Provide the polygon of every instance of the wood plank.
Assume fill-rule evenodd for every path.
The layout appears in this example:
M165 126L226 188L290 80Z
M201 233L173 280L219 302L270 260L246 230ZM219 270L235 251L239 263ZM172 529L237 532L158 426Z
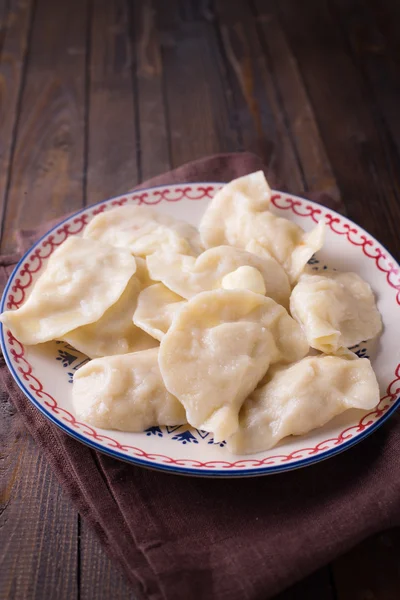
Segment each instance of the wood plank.
M369 96L377 113L377 118L381 117L382 127L385 127L388 138L393 140L398 155L400 152L400 118L398 108L400 104L400 66L395 54L392 54L389 43L376 25L375 14L367 4L360 0L336 0L334 3L336 18L342 29L358 71L363 74L370 92ZM400 11L399 13L397 22L400 23Z
M278 95L270 60L261 47L254 17L248 2L242 0L232 3L228 0L216 0L217 25L220 32L221 48L226 62L234 100L237 110L237 119L244 149L253 151L261 156L268 167L268 178L272 186L278 189L285 189L300 193L305 190L305 183L291 133L288 129L281 101Z
M132 75L133 59L132 46L129 34L130 27L127 3L123 0L112 2L105 0L94 0L92 10L90 57L88 154L88 168L86 197L89 204L120 194L124 193L138 182L137 155L137 136L135 122L135 100L133 96L133 84Z
M228 114L227 101L223 84L223 77L217 51L215 33L211 23L207 21L202 13L195 9L195 2L189 3L191 8L181 12L179 0L172 0L166 3L162 0L153 3L157 14L157 22L160 34L164 83L167 104L168 126L170 133L170 148L172 167L207 154L236 150L239 146L235 128Z
M398 600L400 587L400 528L391 531L382 533L371 538L336 560L333 565L333 570L337 595L337 600Z
M33 0L22 3L18 0L11 0L6 20L6 10L8 3L0 1L0 141L0 220L4 213L10 174L10 163L13 150L13 142L24 71L32 13Z
M374 108L370 103L371 92L366 87L360 69L356 68L343 40L337 32L337 23L323 3L316 4L305 14L295 9L294 3L280 3L281 18L293 52L296 56L300 71L305 82L333 168L351 216L388 244L395 242L394 231L386 232L393 209L396 213L396 189L398 185L392 161L397 160L389 139ZM388 579L387 583L375 574L381 571L381 553L375 541L367 542L333 564L333 570L338 599L376 598L381 599L391 598L389 590L398 589L398 576L384 570ZM394 550L393 555L398 557L398 550ZM350 110L351 106L357 106L357 110ZM365 566L369 559L371 568ZM382 564L387 560L383 557Z
M138 182L137 143L133 78L134 56L132 41L130 37L130 21L127 4L122 0L111 2L104 0L95 0L91 11L89 60L90 76L88 80L89 95L88 110L88 144L86 194L88 204L125 192ZM133 598L130 585L118 568L103 550L98 539L84 519L80 523L79 592L81 600L107 600L111 597L115 600L123 600Z
M311 0L307 11L296 10L297 2L287 1L273 5L279 8L280 19L292 50L297 59L300 70L313 106L325 146L350 217L383 242L393 254L400 253L400 240L397 229L397 223L400 218L400 161L370 104L369 91L343 43L341 35L325 0Z
M135 600L135 595L129 582L116 563L110 559L101 546L97 537L84 520L81 521L80 564L80 589L79 600L125 600Z
M15 149L12 165L10 188L7 202L4 232L1 248L1 252L12 252L15 248L14 232L17 228L35 226L47 219L51 219L82 206L84 138L86 25L86 2L76 0L60 3L49 0L39 0L35 14L26 79L21 102Z
M1 583L0 594L2 598L28 598L32 600L41 600L45 598L56 598L60 600L74 600L77 596L77 523L76 512L69 499L65 497L46 460L22 424L19 417L6 394L2 393L0 400L1 417L0 438L2 491L1 496L0 523L0 535L2 542L2 550L0 558Z
M192 73L188 75L188 68L177 61L186 56L184 52L168 49L172 37L178 40L183 28L188 36L191 28L199 32L199 39L194 41L191 53L195 54L212 40L208 48L208 57L197 57L196 67L204 60L206 65L213 59L217 60L216 41L211 25L203 19L203 13L195 7L195 2L180 3L179 27L162 30L163 55L167 46L168 64L167 72L160 63L159 38L150 3L145 2L137 9L146 21L133 20L133 26L142 31L142 38L137 37L139 48L131 55L136 56L137 74L132 83L136 92L138 111L135 122L133 98L125 77L120 81L113 76L123 66L118 57L125 54L127 46L124 32L110 33L103 15L108 9L110 17L117 29L121 24L109 3L95 1L95 9L103 13L94 15L98 27L108 41L101 48L102 40L93 24L92 33L92 70L89 143L87 194L90 201L104 197L102 191L120 185L121 189L130 174L134 173L136 178L151 176L169 166L167 119L172 108L172 122L182 139L171 138L171 153L178 162L197 156L209 147L221 149L231 149L242 147L236 136L236 122L227 117L225 123L219 123L219 130L212 129L226 106L231 107L230 90L235 90L237 106L243 107L243 113L237 121L251 144L257 142L257 117L252 116L251 106L246 108L246 97L240 98L243 93L240 81L225 88L224 66L217 62L219 73L222 78L216 87L218 99L216 108L212 104L213 83L209 90L206 83L200 82L200 101L206 98L206 106L198 108L200 115L196 115L197 126L202 126L202 117L205 123L200 140L183 139L190 121L190 105L185 106L184 121L179 124L179 110L184 104L185 98L180 99L174 85L168 83L167 75L174 72L176 77L183 72L186 80L193 83L193 97L198 85ZM10 501L0 520L1 535L16 543L17 550L12 556L13 562L4 563L1 568L13 576L7 580L7 597L64 598L65 588L71 599L77 597L76 587L71 586L74 579L73 553L64 547L66 536L75 539L76 533L75 513L71 508L73 517L68 521L63 505L64 500L39 456L35 458L35 446L28 440L23 452L18 445L25 434L20 434L19 440L7 443L7 448L13 448L13 452L8 452L6 461L21 461L21 468L12 462L6 462L6 480L11 483ZM271 79L269 96L266 91L258 92L261 98L266 97L275 109L271 111L274 123L281 119L281 132L292 131L291 147L298 152L298 164L308 166L303 171L303 179L299 179L301 185L313 189L312 176L316 177L316 189L321 185L324 161L318 166L318 157L307 154L307 115L304 106L308 99L308 91L305 87L299 101L287 97L296 91L296 76L302 84L302 70L297 70L297 60L290 61L294 54L288 44L289 52L285 54L286 32L281 29L263 51L247 59L242 59L235 40L236 27L232 21L228 28L229 42L234 49L234 62L229 67L232 81L246 71L248 62L254 61L253 77L259 77L257 65L262 64L261 56L265 51L267 67L263 66L264 79ZM80 588L79 592L82 598L131 598L129 586L96 544L96 539L82 522L80 550L81 560ZM331 598L325 569L314 576L295 586L280 596L279 600L298 598ZM359 589L364 590L364 596L355 595L357 591L342 598L374 597L385 600L390 586L382 587L383 579L368 588L363 587L362 569L359 561ZM122 140L121 149L112 153L110 160L116 172L114 181L112 169L109 169L107 140ZM137 154L137 135L132 137L120 129L127 123L123 115L128 115L128 122L134 124L126 129L132 133L139 122L140 139L139 152ZM244 48L248 56L254 51L249 49L253 41L240 37L239 50ZM36 549L39 538L46 553L38 558L32 548ZM163 86L170 85L167 95L169 99L166 112L163 102ZM371 546L367 562L373 569L372 552L378 546ZM81 72L82 64L77 60L77 66L71 67L70 73ZM18 522L18 533L10 529L9 521ZM26 154L20 154L20 161L28 162L27 172L31 167ZM319 130L317 126L312 133L312 140L318 140ZM397 546L391 542L392 557L398 555ZM214 65L210 81L215 82L217 70ZM67 561L67 580L63 579L65 557ZM25 481L19 474L24 469L29 475ZM286 114L278 107L283 98ZM67 60L56 52L54 60ZM62 577L54 577L55 569L63 573ZM296 125L296 116L300 116L305 120ZM315 95L314 91L309 106L314 107ZM23 558L21 563L17 563L17 551ZM60 526L59 535L53 535L56 526ZM111 109L118 106L121 110L119 115ZM207 73L204 64L201 71L202 78ZM155 116L159 119L152 128L151 123ZM53 540L47 553L48 537ZM102 127L104 131L96 133L94 129ZM348 576L343 574L343 587ZM253 133L246 126L252 123ZM321 129L326 137L326 126ZM249 31L255 31L254 22ZM38 199L41 187L35 193ZM36 478L43 484L41 490ZM318 118L322 112L321 106L318 111ZM245 66L235 66L242 61ZM246 26L243 35L248 36ZM109 115L105 123L103 115ZM45 203L39 205L45 211ZM388 570L386 578L392 577ZM7 515L6 524L2 519ZM240 114L237 109L235 119ZM20 531L19 523L24 524ZM186 49L191 45L186 42ZM21 167L19 174L24 174Z
M8 23L9 5L9 0L0 0L0 62L1 60L2 51L3 45Z
M138 117L140 136L140 170L141 180L146 180L159 174L171 168L170 141L168 130L166 104L164 92L165 77L161 55L160 38L156 20L156 11L152 0L143 0L135 2L132 14L132 34L136 60L136 100L138 107Z
M278 91L282 111L299 161L304 181L304 190L308 196L340 212L345 212L345 207L341 198L336 179L329 161L310 100L297 64L296 57L293 55L279 21L272 12L262 12L262 2L256 1L255 5L259 10L256 14L261 44L264 54L270 58L271 68L271 74Z
M27 64L26 79L21 99L12 165L10 192L8 198L2 252L14 250L13 233L18 226L32 227L49 218L81 206L83 201L84 83L86 45L86 5L77 0L63 5L46 0L39 0L35 11ZM78 597L78 522L77 513L63 493L42 454L20 424L19 417L10 410L10 415L2 420L2 453L4 457L6 490L0 523L2 538L7 544L3 557L2 572L7 574L7 597L73 599ZM8 401L6 396L2 401L2 409Z

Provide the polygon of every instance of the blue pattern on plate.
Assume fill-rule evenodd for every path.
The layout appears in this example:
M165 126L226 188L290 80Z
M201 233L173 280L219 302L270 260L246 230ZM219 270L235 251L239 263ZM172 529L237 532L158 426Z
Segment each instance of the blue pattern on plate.
M359 344L349 348L352 352L353 352L360 358L370 358L369 352L367 347L365 347L366 341L364 341Z
M151 427L145 430L146 435L149 436L153 435L157 437L163 437L163 433L160 427L156 426L152 427Z
M18 384L25 394L38 409L51 421L57 425L65 432L86 445L116 458L126 460L136 465L149 466L164 471L197 475L202 475L222 478L227 477L238 477L259 475L280 472L292 469L294 464L290 461L282 464L268 465L258 468L251 467L247 468L238 467L231 470L218 469L213 466L199 470L197 467L191 466L153 462L137 456L132 456L96 441L67 424L56 416L40 401L28 386L24 384L14 360L12 358L5 337L4 327L0 323L0 340L5 360L11 372ZM359 442L377 429L397 410L400 404L400 398L396 398L390 408L362 433L328 450L324 450L319 454L299 459L294 462L296 468L308 465L337 454ZM20 260L6 286L0 306L0 313L4 310L8 295L17 275L32 252L32 248ZM39 240L34 248L46 241L50 234L54 234L60 226L69 224L69 217L56 226ZM74 214L75 218L79 215L84 214L87 209L83 209ZM153 188L149 188L145 193L152 193ZM97 204L101 207L106 203L101 202ZM382 247L377 243L377 247ZM347 226L351 225L351 221Z
M67 367L71 365L77 358L77 356L73 355L66 351L62 350L58 350L58 356L55 360L61 361L63 367Z
M311 265L312 266L312 270L317 271L323 270L327 270L328 268L328 266L326 265L322 265L320 264L320 260L315 257L315 255L313 255L309 260L307 264Z
M224 440L218 443L215 444L219 446L222 448L226 445L226 441ZM215 443L213 438L211 438L208 442L208 444L213 444Z
M181 423L180 425L170 426L165 426L166 432L166 433L170 434L176 431L183 426L182 425Z
M199 442L192 431L188 429L182 432L178 433L171 438L174 440L179 441L183 444L191 443L198 444Z
M57 351L58 357L57 355L55 359L61 363L63 367L70 370L66 372L68 379L68 383L73 383L73 378L74 372L78 370L82 366L87 363L90 359L75 349L70 345L67 342L57 341L56 344L61 347Z
M205 440L208 445L214 444L214 438L210 433L202 430L196 429L184 424L185 425L165 426L158 426L150 427L145 430L146 436L154 436L160 438L167 436L174 441L179 442L184 445L191 444L198 444ZM66 342L58 341L56 343L59 347L57 350L58 355L55 359L60 362L65 369L69 369L66 373L68 378L68 382L72 384L74 372L90 360ZM365 347L366 341L350 349L361 358L369 358L368 349ZM321 264L314 254L307 263L316 271L327 270L329 266ZM216 444L222 448L226 446L226 440Z

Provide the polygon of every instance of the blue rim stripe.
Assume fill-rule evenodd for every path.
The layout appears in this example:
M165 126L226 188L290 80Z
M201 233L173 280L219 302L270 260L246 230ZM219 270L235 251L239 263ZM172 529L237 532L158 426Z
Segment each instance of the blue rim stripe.
M400 398L399 396L381 418L363 432L339 446L310 457L286 464L248 469L233 469L219 470L173 466L145 460L109 449L83 436L58 420L43 406L37 400L23 384L18 375L9 356L4 337L4 326L0 322L0 343L6 363L17 384L29 399L46 417L63 431L84 444L98 451L125 462L139 466L180 475L193 475L201 477L226 478L252 477L293 470L314 464L338 454L344 451L365 439L386 421L400 405ZM52 232L66 222L80 214L97 206L122 197L128 196L134 192L129 193L104 200L82 209L60 222L42 236L22 257L12 272L3 293L0 306L0 312L3 312L6 297L13 278L28 255ZM357 225L356 226L385 250L387 258L391 259L394 265L400 269L397 263L388 251L367 232ZM177 185L219 185L223 182L186 182ZM137 190L140 192L173 186L178 184L169 184ZM329 209L330 212L355 225L350 220ZM315 207L320 207L317 203L298 197L303 201L305 200ZM296 195L284 194L296 199Z

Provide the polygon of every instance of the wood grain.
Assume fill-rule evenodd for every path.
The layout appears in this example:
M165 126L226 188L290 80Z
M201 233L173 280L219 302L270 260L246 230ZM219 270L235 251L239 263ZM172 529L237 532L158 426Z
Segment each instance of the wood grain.
M390 0L311 0L300 10L296 0L214 0L136 0L52 2L48 0L0 0L0 212L6 212L2 251L13 251L15 227L29 227L83 205L128 190L135 182L207 153L245 149L259 152L277 174L279 185L293 192L320 193L317 199L347 213L398 253L400 245L396 224L400 216L399 35L400 5ZM74 510L4 394L0 399L1 493L0 536L3 541L0 566L0 597L22 599L109 600L134 600L129 583L99 545L96 537ZM395 530L371 538L338 560L278 596L274 600L397 600L400 587L400 533Z
M365 3L360 0L335 0L333 7L337 21L339 22L346 40L349 45L350 52L358 70L364 77L370 91L369 96L377 113L381 115L381 127L386 130L386 135L396 147L392 150L400 154L400 117L398 108L400 104L400 63L396 58L400 55L392 54L390 43L376 25L375 12ZM400 24L400 10L396 21Z
M268 10L262 2L256 0L255 4L256 8L255 15L258 26L263 52L270 58L272 77L275 83L280 101L280 109L284 117L288 131L287 135L291 140L301 169L304 186L304 192L310 197L341 212L345 211L333 170L327 156L326 149L321 137L317 121L295 57L290 48L275 11ZM294 188L292 192L297 193Z
M369 90L344 45L338 25L325 0L310 1L308 11L295 10L295 2L286 1L277 4L282 24L293 53L296 57L311 101L314 109L324 143L350 218L364 227L387 246L390 251L396 254L400 253L400 240L397 230L397 223L400 217L400 166L398 156L394 152L386 131L380 126L381 118L374 109L369 98Z
M7 28L8 15L9 7L9 0L0 0L0 59L1 61L2 50L4 42L5 35Z
M80 564L79 593L78 600L136 600L129 582L121 571L118 565L110 559L101 546L97 537L85 522L81 521L80 544Z
M83 194L84 123L85 91L86 16L86 4L78 0L60 3L49 0L39 0L36 8L25 83L21 103L11 173L10 188L7 201L4 231L1 248L2 252L12 252L15 247L14 233L17 228L35 226L47 219L55 218L82 206Z
M62 600L69 600L77 597L77 522L76 513L69 500L63 493L50 468L37 446L22 425L7 395L3 393L0 399L1 420L0 437L2 491L1 496L0 525L0 536L2 543L0 558L0 598L8 598L38 600L45 598L56 598Z
M138 180L137 149L138 145L136 133L134 89L133 85L134 70L133 42L130 36L130 19L127 3L122 1L95 0L92 5L88 30L88 58L89 76L87 81L88 93L88 108L86 200L88 204L122 193L130 189ZM118 600L133 598L130 586L123 575L103 550L97 538L83 519L80 521L79 594L80 600L107 600L111 598Z
M237 118L244 149L260 154L268 167L268 178L272 186L278 189L284 189L301 192L304 190L304 182L301 169L292 139L289 133L273 77L270 59L263 52L253 16L248 3L244 0L232 3L227 0L216 0L217 22L221 37L222 51L226 61L235 104L237 108Z
M127 3L123 0L94 0L92 7L92 20L90 30L90 43L89 62L90 66L88 120L87 203L90 204L126 192L138 181L137 156L138 145L135 118L135 99L133 95L133 60L132 45L129 35L130 24Z
M33 10L33 0L22 3L18 0L11 0L6 13L7 4L3 0L0 4L0 132L0 219L3 216L10 179L11 167L11 160L13 152L14 132L17 122L28 44L30 27Z
M83 199L83 178L85 62L85 5L77 1L61 5L45 0L39 0L35 10L26 65L26 73L18 116L18 123L12 133L15 150L12 156L11 174L2 247L2 251L12 251L14 247L13 232L19 226L32 227L44 220L81 206ZM1 399L6 416L2 420L2 452L6 486L0 523L2 539L8 544L3 546L1 571L7 597L40 599L45 598L69 599L78 597L78 522L77 513L63 493L39 449L21 426L18 417L8 406L8 397ZM20 53L14 60L14 68L22 68L23 58ZM24 47L13 32L14 51ZM5 44L13 31L13 22L9 20ZM26 15L23 21L20 16L14 23L26 23ZM7 98L7 109L10 110L12 99Z
M236 149L238 144L235 128L228 115L226 100L216 43L216 39L213 27L197 9L194 2L188 2L185 11L180 11L180 3L176 0L170 0L167 4L162 0L154 3L157 14L157 23L160 35L169 131L171 162L173 167L204 155Z
M168 128L168 118L165 94L165 75L161 55L160 38L156 16L156 10L152 0L142 0L135 3L132 12L132 36L135 49L136 65L136 88L138 112L138 123L140 135L140 172L141 180L146 180L167 170L171 167L171 157L170 138Z

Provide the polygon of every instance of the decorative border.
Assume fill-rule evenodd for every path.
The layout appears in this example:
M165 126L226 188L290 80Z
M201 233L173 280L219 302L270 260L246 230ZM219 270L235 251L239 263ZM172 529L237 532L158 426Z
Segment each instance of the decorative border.
M386 273L386 280L390 286L397 290L396 301L400 306L400 268L393 262L389 262L386 254L381 249L374 239L361 230L347 223L341 223L341 219L335 212L335 216L329 212L325 214L325 223L335 234L344 235L351 244L361 248L365 256L374 260L377 267L380 271ZM299 217L311 217L315 223L318 223L316 215L322 216L322 210L310 204L306 205L300 201L287 197L283 198L279 193L272 196L271 201L277 209L286 210L290 210ZM305 212L299 211L299 208L303 208Z
M55 231L56 235L61 236L59 240L55 241L55 235L49 235L47 239L43 241L40 247L34 250L27 261L23 264L19 274L21 276L16 278L11 289L13 293L9 295L6 307L9 310L19 308L24 301L26 296L25 292L31 285L33 281L33 275L37 273L42 267L44 260L48 259L55 249L60 245L71 235L75 235L81 232L88 222L89 216L85 214L74 219L72 223L66 223ZM18 270L25 256L16 267Z
M196 200L208 199L212 198L212 193L216 185L202 185L194 187L188 185L182 188L178 187L171 189L156 189L150 194L146 191L140 194L134 194L110 200L106 200L94 205L93 210L85 209L75 214L86 213L73 219L72 223L65 223L50 230L56 234L51 235L45 234L42 239L36 242L37 247L44 238L43 243L29 256L29 260L23 264L19 274L20 278L15 279L12 289L13 294L20 293L16 300L14 295L10 294L6 307L8 310L18 308L25 301L25 290L29 288L33 280L32 276L40 270L44 261L52 254L56 247L60 245L71 235L78 235L87 224L90 216L94 216L103 212L108 208L122 206L129 202L138 205L146 205L151 206L156 205L163 201L172 202L177 202L183 199ZM26 254L17 265L16 270L20 269L20 264L26 258ZM55 235L62 236L55 242ZM194 189L199 193L190 193ZM155 200L151 200L151 196L156 196ZM45 254L40 254L43 249Z
M143 205L152 206L159 205L162 201L171 202L178 202L183 199L196 200L201 200L205 198L211 199L213 196L212 192L216 189L214 185L208 185L206 186L199 186L196 188L199 193L195 194L189 194L193 190L193 186L187 186L183 188L176 187L172 190L168 188L161 190L154 190L151 195L146 191L142 193L120 198L120 199L111 201L111 206L123 206L128 200L139 206ZM93 212L93 216L103 212L107 207L107 201L103 201L102 205Z
M314 447L298 449L287 455L281 454L258 459L240 459L236 461L202 461L191 459L175 459L161 454L149 453L135 446L125 445L110 437L100 433L90 426L80 422L68 411L59 406L55 398L45 391L42 384L33 373L33 367L26 358L24 346L14 338L10 331L6 332L12 360L8 354L4 339L4 330L1 326L1 342L6 361L17 383L39 409L69 434L99 450L138 464L181 473L220 476L218 471L234 469L221 476L248 476L295 468L318 461L338 453L364 438L386 420L400 401L400 363L396 368L394 378L388 386L385 395L375 409L361 418L359 423L344 430L337 437L322 441ZM8 296L7 308L17 308L23 303L27 290L33 282L33 275L39 271L43 263L67 237L80 233L87 223L90 215L98 214L110 206L120 206L130 201L140 204L154 205L164 201L176 202L186 198L194 201L212 197L216 184L189 185L183 187L160 187L137 194L104 201L90 209L81 210L71 222L70 218L46 234L21 260L12 274L4 292L1 307L3 311L5 301ZM338 214L325 213L326 223L335 234L346 236L350 243L361 248L365 256L374 260L376 267L386 274L387 284L397 291L396 300L400 305L400 286L399 267L388 259L377 243L362 230L345 223ZM291 211L298 216L311 218L316 224L323 211L313 203L305 204L302 200L274 194L271 201L278 209ZM8 297L9 289L14 276L19 270L19 276L13 283ZM38 399L53 413L54 417L41 405ZM61 238L56 242L54 233ZM63 426L59 419L68 424ZM156 197L155 201L151 201L151 196ZM22 381L28 383L26 388Z
M16 365L20 378L28 384L28 389L32 392L58 417L85 435L95 440L106 444L107 448L118 450L125 453L130 452L132 456L146 459L150 461L158 461L163 464L211 469L218 468L228 469L233 468L258 467L270 465L275 465L279 462L284 463L293 460L306 458L341 445L352 438L357 434L363 432L385 413L391 406L400 392L400 364L396 367L395 378L387 387L386 394L380 401L377 408L362 417L358 424L347 428L340 433L338 437L324 440L315 446L296 450L287 455L279 455L269 456L263 459L241 459L233 462L225 461L201 461L193 459L176 459L160 454L148 453L142 449L131 445L122 444L109 436L100 433L92 427L77 420L74 415L67 410L59 406L55 398L44 390L42 382L33 374L33 368L25 356L25 348L13 335L10 331L6 331L8 342L11 347L10 352ZM150 428L146 434L157 433L157 428Z

